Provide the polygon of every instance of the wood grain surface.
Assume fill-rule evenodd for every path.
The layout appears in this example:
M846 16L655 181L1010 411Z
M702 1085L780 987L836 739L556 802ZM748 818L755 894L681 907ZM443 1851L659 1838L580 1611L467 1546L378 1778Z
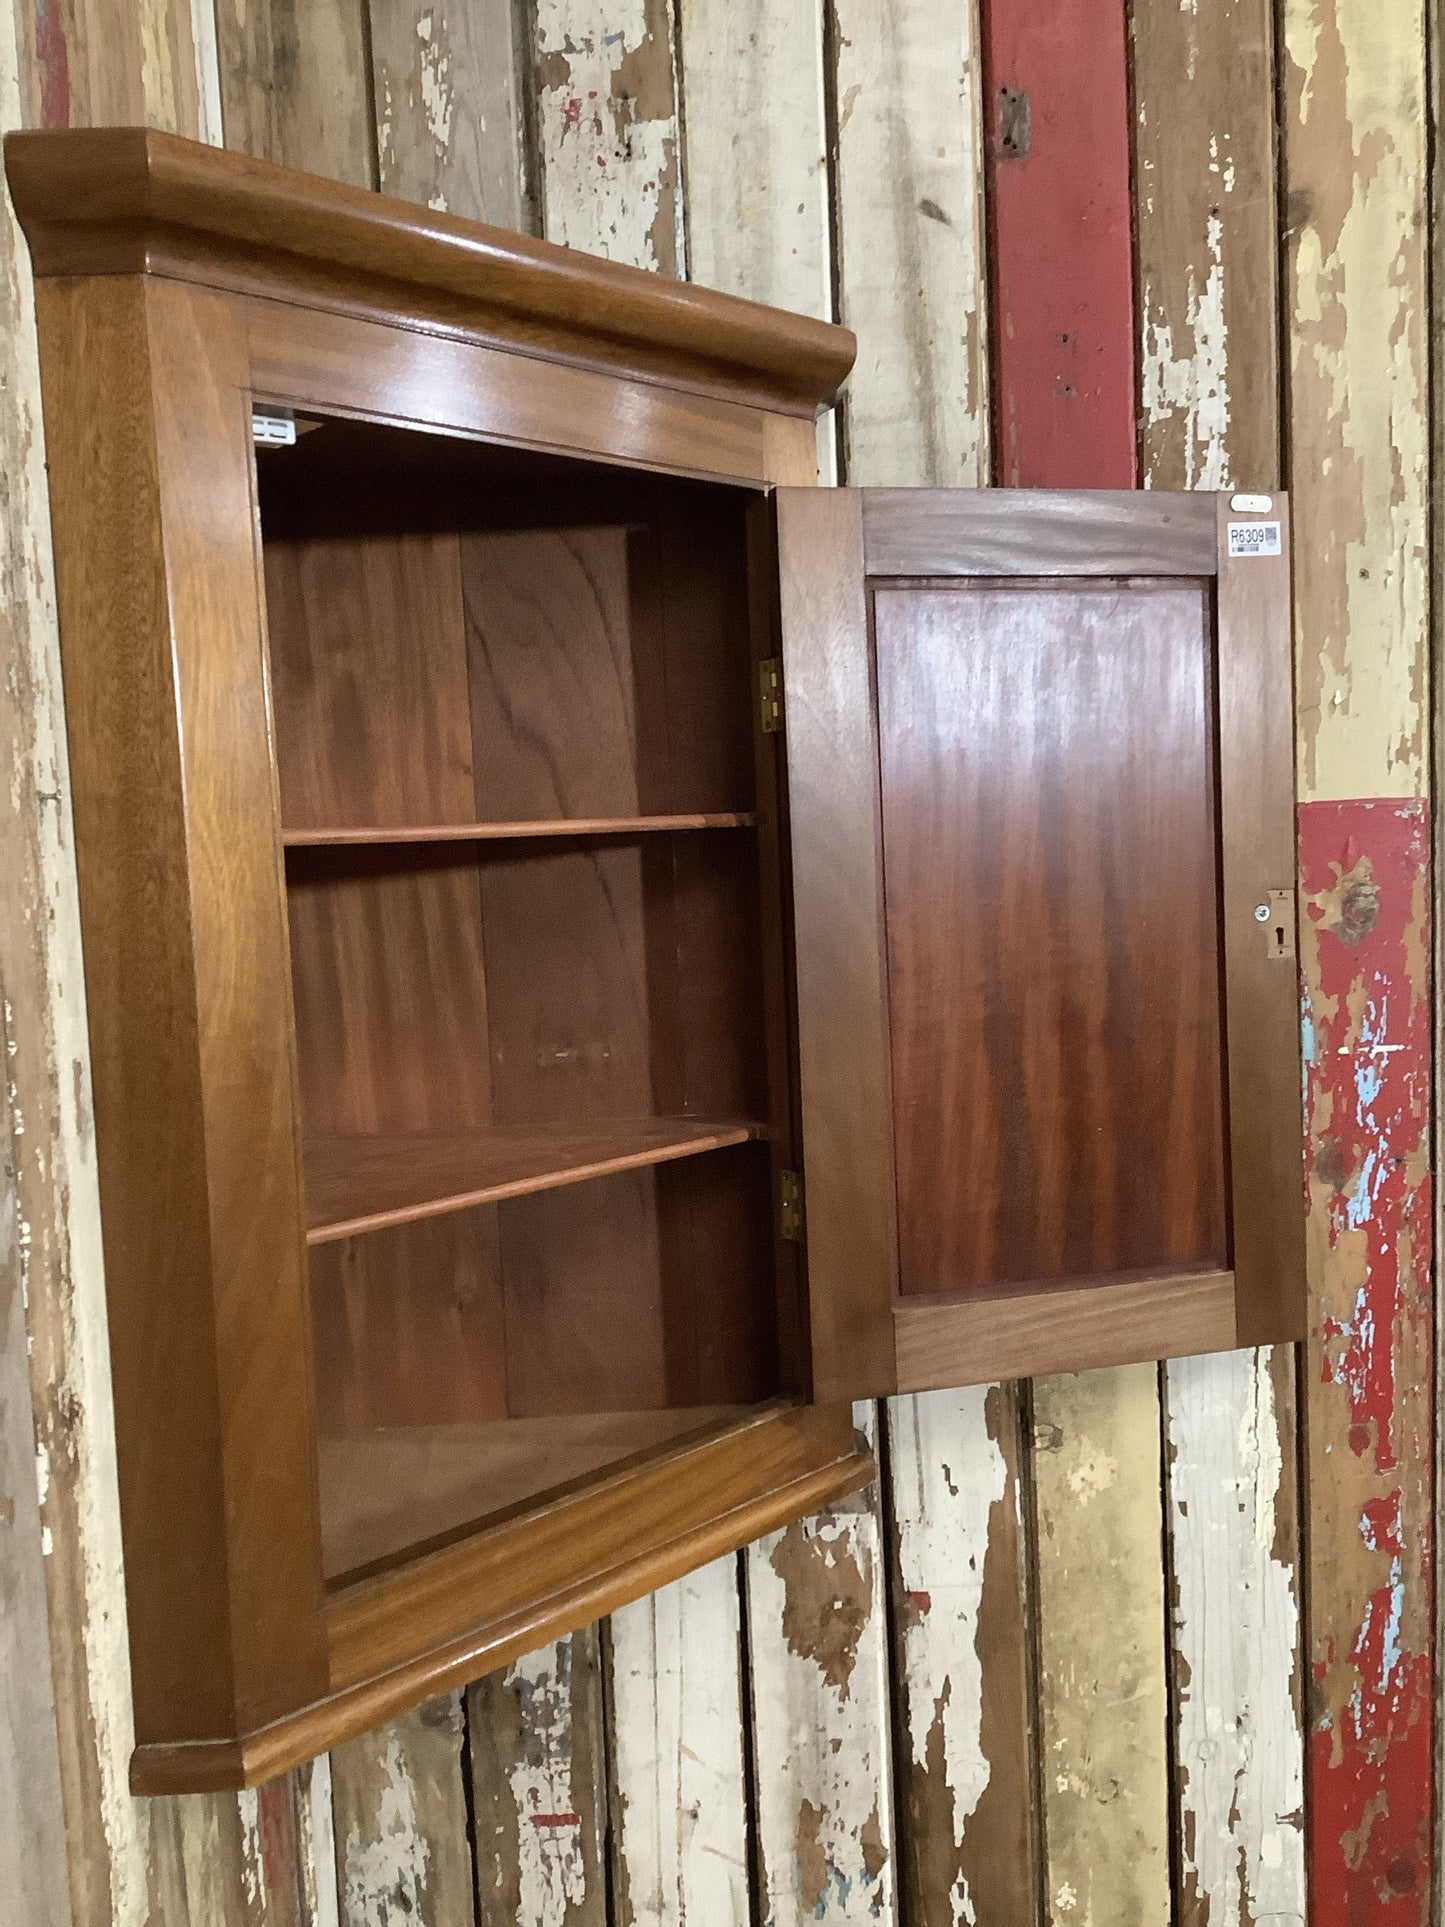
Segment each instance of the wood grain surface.
M1217 816L1210 763L1208 603L1198 586L1030 586L1022 583L953 590L880 588L874 593L900 1285L905 1298L1008 1282L1223 1265L1227 1258L1216 883Z
M422 1133L351 1138L312 1138L306 1147L308 1240L313 1246L364 1232L644 1167L745 1142L762 1134L754 1123L716 1123L680 1118L622 1121L581 1129L552 1126L496 1125L464 1134Z

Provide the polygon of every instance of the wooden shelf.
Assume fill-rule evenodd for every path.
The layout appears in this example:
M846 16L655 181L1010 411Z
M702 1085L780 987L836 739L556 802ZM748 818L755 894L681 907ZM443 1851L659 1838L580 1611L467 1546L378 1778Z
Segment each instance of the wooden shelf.
M392 827L299 828L283 830L283 844L288 848L387 845L615 836L716 829L746 829L756 827L756 815L750 812L500 821L471 824L440 824Z
M598 1124L576 1128L549 1126L494 1126L463 1132L313 1137L304 1145L308 1243L312 1245L740 1144L766 1136L766 1127L757 1122L669 1118Z

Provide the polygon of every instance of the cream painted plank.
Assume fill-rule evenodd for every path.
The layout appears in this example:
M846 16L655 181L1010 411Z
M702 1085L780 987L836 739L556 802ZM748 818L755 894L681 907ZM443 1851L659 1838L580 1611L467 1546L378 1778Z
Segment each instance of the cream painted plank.
M1181 1822L1181 1921L1204 1927L1250 1927L1261 1920L1303 1927L1305 1912L1303 1751L1298 1700L1299 1612L1295 1588L1297 1545L1294 1467L1282 1455L1292 1438L1282 1427L1280 1405L1292 1394L1293 1348L1282 1347L1173 1362L1167 1387L1174 1638L1179 1679L1176 1741Z
M749 1918L738 1563L731 1557L717 1561L614 1614L609 1624L610 1664L612 1835L617 1927L733 1927Z
M364 187L376 186L364 0L214 0L225 146Z
M131 1799L127 1783L132 1720L86 1028L29 262L6 204L3 237L7 379L0 391L0 436L5 474L3 551L6 676L0 686L0 733L9 810L0 814L0 979L4 982L8 1109L18 1154L15 1169L50 1639L73 1918L88 1927L291 1921L291 1871L256 1858L261 1841L234 1796L154 1803ZM121 124L145 119L193 135L211 130L216 87L210 46L189 3L124 6L91 0L45 21L31 8L7 10L0 39L0 122L17 124Z
M519 90L512 0L368 0L380 189L386 193L510 229L531 227L531 215L525 204L519 128Z
M834 306L821 0L680 0L679 20L684 92L685 169L691 278L702 285L819 318L832 319ZM819 423L819 466L824 483L836 481L835 411L829 410Z
M900 1854L905 1917L923 1927L987 1927L994 1922L1029 1922L1035 1917L1036 1867L1029 1666L1021 1604L1026 1589L1019 1496L1019 1412L1015 1387L992 1386L895 1398L885 1408L890 1444L898 1725L906 1749L897 1760L908 1823Z
M1415 796L1427 786L1428 434L1425 51L1422 18L1358 0L1285 0L1284 178L1288 209L1292 442L1291 480L1296 549L1311 565L1296 575L1300 781L1306 800Z
M883 1604L886 1569L877 1487L872 1485L857 1497L757 1542L745 1553L750 1661L749 1694L763 1927L788 1927L805 1918L832 1923L893 1922L896 1917L888 1666ZM859 1406L855 1421L873 1433L874 1409Z
M1165 1680L1162 1476L1156 1367L1144 1365L1040 1380L1034 1384L1034 1448L1040 1648L1040 1725L1048 1919L1057 1927L1115 1927L1122 1921L1153 1927L1170 1921L1168 1710Z
M622 0L620 5L602 9L590 0L534 0L532 50L542 231L550 240L678 277L686 273L676 76L674 69L674 15L671 0Z
M1281 1350L1173 1360L1165 1367L1178 1841L1181 1927L1243 1927L1257 1919L1303 1920L1303 1738L1300 1709L1293 1351ZM1146 486L1271 489L1279 482L1280 446L1273 23L1270 0L1225 0L1216 14L1139 7L1133 15L1137 227L1141 309L1141 469Z
M595 1626L548 1645L468 1688L467 1705L476 1842L476 1890L479 1927L606 1927L608 1915L604 1864L604 1754L601 1667Z
M608 1628L614 1694L608 1739L614 1843L611 1871L614 1916L620 1921L706 1920L719 1890L731 1895L746 1855L740 1729L732 1733L733 1765L719 1725L722 1685L706 1657L707 1673L682 1672L679 1657L737 1654L739 1612L732 1561L624 1610ZM547 238L668 274L685 273L681 186L681 155L671 7L662 0L632 0L618 13L602 13L578 0L537 0L533 54L543 230ZM677 1803L683 1787L697 1799L697 1817ZM704 116L708 88L700 55L697 82ZM654 1641L660 1672L649 1680L647 1655ZM725 32L719 15L699 32Z
M473 1927L473 1881L462 1765L464 1722L461 1694L450 1694L426 1704L379 1731L344 1743L330 1755L332 1804L341 1922L349 1927Z
M42 1556L42 1534L26 1338L25 1299L28 1282L27 1228L21 1216L16 1181L15 1105L10 1101L0 1113L0 1603L0 1899L0 1919L42 1927L71 1927L66 1844ZM0 1043L8 1066L12 1009L0 980Z
M988 416L982 201L981 65L976 5L970 0L898 0L883 9L864 0L835 0L839 318L857 332L860 350L845 402L846 476L853 484L977 484L988 479Z

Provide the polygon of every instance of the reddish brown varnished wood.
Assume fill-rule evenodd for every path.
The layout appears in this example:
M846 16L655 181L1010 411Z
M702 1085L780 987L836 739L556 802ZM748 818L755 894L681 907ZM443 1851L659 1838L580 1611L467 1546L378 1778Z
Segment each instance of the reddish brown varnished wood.
M772 1144L705 1121L790 1119L783 1013L761 997L784 931L763 909L757 795L744 491L803 471L813 388L843 372L849 338L454 225L138 133L10 150L37 248L87 945L137 1718L136 1786L177 1789L260 1778L860 1483L872 1470L842 1412L788 1410L774 1299ZM483 1167L477 1204L316 1244L307 1265L304 1146L319 1135L534 1133L545 1127L602 1153ZM357 1457L358 1438L491 1438L430 1513L427 1452ZM281 452L252 460L252 399L310 413L288 485ZM528 677L564 633L580 700L528 696ZM420 1206L465 1201L433 1170ZM354 1503L369 1482L380 1509L367 1526ZM326 1586L363 1564L364 1586Z
M561 356L638 369L665 380L728 387L809 413L832 396L852 365L853 339L844 330L406 203L148 128L13 133L5 140L6 172L39 275L168 273L279 292L287 299L365 309L414 324L421 317Z
M1033 582L1021 579L932 588L879 587L874 598L901 1292L907 1297L983 1286L1228 1262L1224 1170L1209 597L1198 582Z
M1299 1336L1303 1282L1295 1122L1298 1070L1293 957L1288 558L1227 557L1227 497L887 490L822 499L781 491L777 511L790 784L812 1335L818 1382L855 1392L947 1386Z
M679 1118L606 1123L588 1128L498 1124L467 1133L315 1138L306 1148L308 1240L313 1246L377 1229L657 1164L745 1142L760 1135L761 1127L751 1122L715 1123Z

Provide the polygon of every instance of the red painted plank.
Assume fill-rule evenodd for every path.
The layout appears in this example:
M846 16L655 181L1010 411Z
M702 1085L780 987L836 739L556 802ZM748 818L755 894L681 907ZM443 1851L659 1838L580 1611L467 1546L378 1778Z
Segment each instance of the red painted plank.
M1312 1313L1309 1370L1310 1550L1307 1610L1311 1674L1308 1824L1312 1863L1312 1920L1320 1927L1424 1927L1429 1906L1433 1780L1433 1323L1431 1293L1429 815L1425 801L1310 802L1300 809Z
M1137 479L1135 345L1126 21L1122 0L983 0L989 127L989 247L993 308L996 479L1012 486L1132 487Z

